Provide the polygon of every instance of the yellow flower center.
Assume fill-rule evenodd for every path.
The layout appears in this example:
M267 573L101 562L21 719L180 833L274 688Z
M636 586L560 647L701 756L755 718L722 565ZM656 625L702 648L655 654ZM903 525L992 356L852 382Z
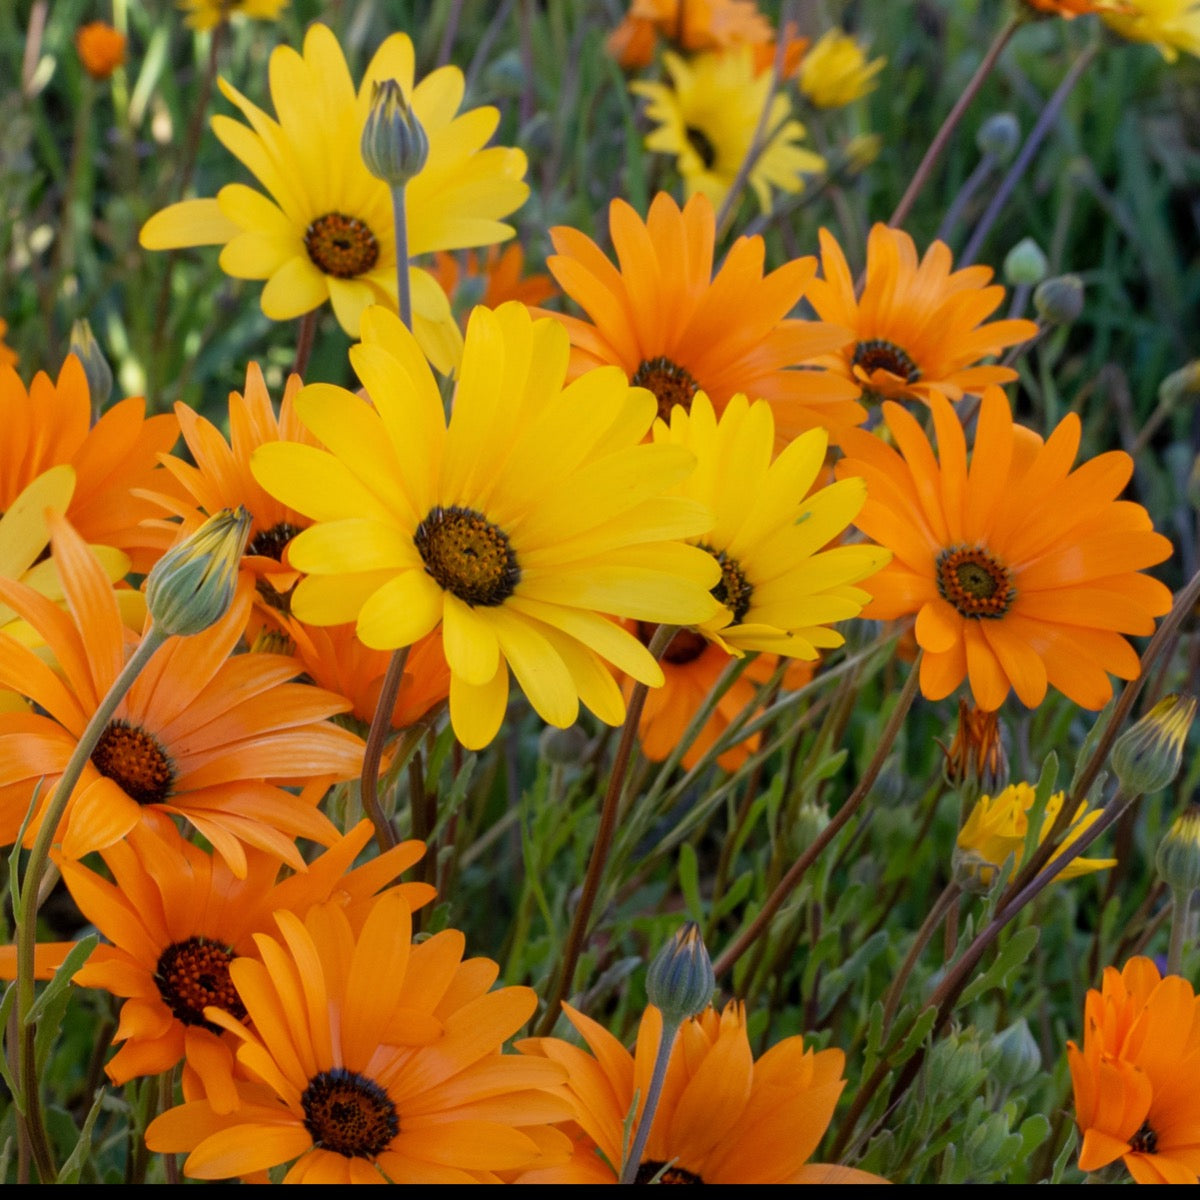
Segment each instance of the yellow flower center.
M416 530L413 540L429 575L445 590L472 606L499 606L512 594L521 576L516 556L504 531L473 510L457 507L443 508L439 506L434 508Z
M675 634L662 656L662 661L675 665L686 665L701 657L709 643L702 635L692 629L680 629ZM637 636L644 645L649 646L654 634L659 627L654 623L639 621L637 625Z
M701 129L693 126L687 126L684 131L688 143L700 158L706 171L712 169L717 159L716 149L711 140Z
M235 956L231 948L198 936L168 945L158 960L154 978L162 999L177 1020L188 1026L202 1026L213 1032L220 1032L220 1028L203 1018L205 1006L218 1007L241 1022L247 1014L230 977L229 965Z
M262 556L281 562L287 545L300 532L299 528L287 522L280 522L268 529L260 530L248 544L245 552L247 556ZM280 592L266 579L260 577L256 583L256 590L265 604L284 613L290 613L290 601L296 586L295 582L286 592Z
M163 802L169 794L175 778L173 765L163 749L151 735L123 720L114 720L104 729L91 756L92 763L102 775L114 781L137 803L145 805Z
M921 370L904 350L892 342L880 339L872 339L857 342L851 361L853 366L860 367L868 377L876 370L883 370L902 379L909 384L917 382L921 376Z
M399 1119L394 1103L383 1088L373 1080L341 1067L319 1073L310 1080L301 1097L305 1125L317 1147L349 1157L373 1158L385 1150L399 1132Z
M713 556L721 567L722 577L720 581L712 590L712 595L733 612L732 624L737 625L743 622L750 608L753 594L753 587L748 581L738 561L729 556L723 551L717 551L706 545L700 546Z
M641 363L631 379L631 385L648 389L654 394L658 402L658 417L669 423L671 410L678 405L689 413L693 397L700 389L700 385L686 369L667 358L660 356Z
M339 278L353 278L372 269L379 258L379 244L371 229L360 219L336 212L331 212L314 219L306 229L304 241L307 252L312 262L324 273Z
M677 1166L668 1167L664 1161L645 1160L640 1165L634 1179L634 1184L649 1184L653 1179L662 1184L705 1184L702 1177Z
M1157 1154L1157 1136L1146 1120L1141 1125L1130 1140L1131 1150L1137 1153L1152 1154Z
M963 616L972 619L996 619L1002 617L1011 607L1017 595L1009 571L1001 562L983 549L959 546L942 551L936 561L936 580L939 594Z

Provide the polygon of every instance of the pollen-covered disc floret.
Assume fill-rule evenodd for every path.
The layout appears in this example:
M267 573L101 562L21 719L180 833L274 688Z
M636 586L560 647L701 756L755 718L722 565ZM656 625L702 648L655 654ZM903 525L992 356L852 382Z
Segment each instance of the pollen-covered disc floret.
M125 792L140 804L162 803L169 794L176 773L163 749L151 735L123 720L111 721L101 735L91 756L93 764L101 774L117 783Z
M929 397L937 440L937 454L916 418L897 403L884 403L882 413L894 446L860 430L847 431L838 478L865 482L868 499L856 523L863 532L895 553L892 562L865 586L874 598L865 615L889 620L915 615L915 636L923 651L920 680L923 693L933 700L949 695L966 677L979 709L994 712L1012 689L1027 706L1038 706L1052 686L1085 708L1100 709L1112 695L1109 673L1131 680L1139 671L1139 658L1124 636L1152 634L1155 616L1169 611L1172 596L1165 586L1139 572L1169 557L1171 542L1154 531L1143 506L1117 499L1132 473L1132 460L1122 452L1105 453L1073 469L1082 429L1076 415L1068 415L1046 439L1014 423L1008 398L997 386L984 390L972 453L954 409L940 394Z
M696 458L685 446L644 443L656 411L655 399L613 367L592 371L566 386L569 339L556 320L533 320L525 306L514 303L472 313L449 422L437 386L413 338L395 316L378 307L367 311L351 360L371 400L329 385L309 385L295 400L300 419L327 449L278 442L256 450L252 464L256 477L273 495L317 521L289 544L289 563L306 574L292 597L293 614L311 625L355 623L361 642L380 651L410 645L436 630L450 670L450 716L458 737L469 748L485 746L500 728L508 696L510 670L542 719L561 728L573 723L581 702L609 724L623 720L624 702L607 664L652 685L663 677L639 640L612 618L693 625L721 611L711 593L721 574L713 557L681 539L702 536L712 524L710 508L692 498L667 495L691 470Z
M352 278L370 271L377 263L379 256L379 242L367 224L358 218L331 211L311 221L305 232L304 241L309 258L324 273L343 279Z
M301 1095L300 1103L304 1113L304 1125L312 1137L314 1146L348 1157L372 1158L383 1152L399 1131L400 1125L396 1107L384 1088L368 1077L341 1066L319 1073L310 1080Z
M244 1018L246 1011L231 982L228 968L235 955L231 948L197 935L180 942L172 942L160 955L154 977L163 1001L176 1019L185 1025L200 1025L216 1032L218 1028L205 1019L204 1011L207 1006L215 1006L239 1019Z
M688 371L663 355L642 362L633 374L630 381L632 385L646 388L654 394L658 403L658 417L669 421L671 410L678 405L689 410L693 397L701 387Z

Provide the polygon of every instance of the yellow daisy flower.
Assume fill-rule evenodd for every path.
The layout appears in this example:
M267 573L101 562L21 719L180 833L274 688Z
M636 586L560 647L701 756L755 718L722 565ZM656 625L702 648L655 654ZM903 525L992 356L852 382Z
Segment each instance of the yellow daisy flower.
M619 367L598 368L564 388L570 349L568 334L554 319L535 320L516 302L472 313L450 422L432 375L404 324L382 307L367 309L351 360L372 404L335 385L311 384L294 401L302 423L329 449L282 443L261 446L250 460L255 476L268 491L317 522L290 543L291 565L308 574L292 597L292 612L302 621L320 626L357 620L358 638L373 649L398 649L439 628L450 673L450 716L458 738L471 749L491 741L504 717L511 669L539 716L559 728L575 722L580 701L610 725L624 720L624 703L605 661L648 684L660 685L663 674L642 645L608 616L682 624L709 620L719 608L710 593L720 574L712 556L675 540L700 536L712 525L707 507L689 498L664 496L691 471L695 456L683 446L640 444L657 412L653 394L631 386Z
M276 20L290 0L177 0L179 8L185 12L185 22L191 28L202 31L209 30L226 21L234 14L264 20Z
M865 95L877 86L877 76L887 61L883 57L868 62L865 51L855 38L838 29L829 29L801 61L798 79L800 89L810 102L820 108L842 107Z
M1106 11L1101 14L1104 22L1125 39L1153 44L1168 62L1175 62L1179 49L1195 56L1200 56L1200 0L1125 0L1120 10Z
M773 82L770 71L756 72L751 48L747 46L723 53L705 53L688 60L666 51L662 58L672 84L633 82L629 89L648 98L647 114L659 125L646 139L646 148L675 155L688 198L700 191L719 209L747 154ZM764 212L772 211L771 188L794 194L804 189L803 174L823 172L825 159L797 144L805 132L803 125L791 117L788 97L779 94L773 98L767 124L770 139L752 167L747 180Z
M812 661L821 649L841 646L845 639L828 625L859 615L871 595L853 585L875 573L891 559L891 552L878 546L859 544L823 549L848 527L866 502L866 483L847 488L843 479L808 495L823 467L828 438L826 430L815 428L798 437L772 462L775 432L771 406L763 400L750 405L744 395L732 398L718 423L709 397L700 392L687 413L681 406L672 410L670 427L659 421L654 428L655 443L682 446L696 454L697 470L676 489L678 494L710 507L717 518L712 529L692 542L711 554L721 568L721 580L714 592L723 610L702 629L735 652L760 651Z
M225 116L213 117L213 130L221 142L255 175L269 197L239 182L224 186L215 199L192 199L170 206L152 217L141 230L140 243L149 250L221 244L221 269L235 278L266 280L261 299L262 311L274 321L297 317L330 300L343 330L355 338L364 308L375 302L397 309L396 247L390 189L362 161L360 142L375 82L396 78L429 139L426 165L406 186L409 255L491 244L512 236L513 228L501 221L527 198L525 153L516 149L485 146L500 119L497 109L486 106L457 115L465 83L458 68L442 67L414 86L414 51L407 34L393 34L378 48L356 92L337 38L319 23L307 31L303 55L286 46L276 47L270 58L271 93L278 119L273 119L222 79L222 92L243 114L251 128ZM439 370L449 371L461 349L461 336L444 292L429 272L410 268L415 333L424 351Z

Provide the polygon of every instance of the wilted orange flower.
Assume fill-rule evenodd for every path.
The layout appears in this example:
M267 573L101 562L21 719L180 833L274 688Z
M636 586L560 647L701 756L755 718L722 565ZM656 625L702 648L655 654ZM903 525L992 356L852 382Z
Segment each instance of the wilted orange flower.
M865 284L859 297L843 252L828 230L819 231L824 277L811 283L806 294L820 318L852 330L851 338L836 357L819 360L854 384L867 400L914 398L927 401L938 393L952 400L1016 378L1015 369L981 364L981 360L1036 335L1038 325L1026 319L1009 319L984 323L1003 301L1004 287L989 284L994 272L987 266L973 266L953 271L950 249L936 240L919 261L910 235L879 223L869 233Z
M635 1183L647 1183L665 1168L663 1183L701 1184L880 1183L879 1177L842 1167L808 1163L828 1125L845 1082L843 1051L806 1049L800 1036L785 1038L755 1062L747 1034L745 1004L734 1001L719 1014L713 1007L681 1025L670 1056L666 1078ZM571 1162L526 1172L519 1183L615 1183L622 1159L626 1118L636 1101L641 1115L663 1026L658 1008L646 1007L633 1055L602 1026L564 1003L564 1011L593 1054L557 1038L532 1038L517 1044L522 1053L544 1057L565 1066L579 1135ZM630 1141L638 1129L636 1117L629 1132Z
M444 251L437 252L432 274L450 299L455 308L461 312L460 323L464 324L471 308L478 304L494 309L508 300L516 300L531 306L540 304L554 294L555 288L548 276L538 273L523 277L524 251L519 243L513 242L502 249L497 245L490 246L483 257L471 249L461 256Z
M293 839L303 836L329 845L337 830L314 806L321 796L296 796L284 788L324 777L350 779L361 769L362 741L324 719L346 708L345 701L310 685L290 682L301 670L293 659L263 654L229 657L244 629L251 598L244 585L224 618L200 634L168 638L153 655L116 710L85 767L60 830L63 851L70 859L112 845L137 825L148 807L183 817L206 838L240 878L247 870L244 845L256 846L300 870L304 866ZM51 514L52 549L70 609L69 614L24 585L0 578L0 598L35 628L56 660L57 671L12 639L0 634L0 684L28 697L42 712L0 714L0 841L11 844L39 786L37 811L26 836L31 839L86 725L127 660L134 635L123 626L113 590L98 560L62 518Z
M1139 673L1139 657L1122 634L1145 635L1154 632L1154 617L1170 610L1172 596L1166 586L1138 572L1171 556L1171 543L1155 531L1143 506L1116 499L1132 474L1133 460L1120 450L1103 454L1072 470L1082 432L1078 416L1069 413L1045 442L1033 431L1014 425L1008 399L999 387L985 390L969 469L965 434L949 402L936 394L931 397L939 457L916 419L898 404L885 403L883 416L899 451L861 430L848 431L837 475L865 477L869 498L856 523L869 537L893 550L894 560L862 586L875 596L863 615L889 619L916 614L915 634L924 651L920 680L923 693L932 700L947 696L968 676L976 704L984 710L998 709L1011 688L1028 707L1041 704L1049 684L1086 709L1100 709L1113 694L1108 673L1130 680Z
M1089 990L1086 997L1083 1048L1068 1041L1067 1052L1074 1091L1077 1121L1083 1137L1079 1161L1081 1170L1097 1171L1121 1158L1136 1182L1150 1184L1197 1184L1200 1171L1200 1090L1195 1087L1200 1064L1200 1000L1187 980L1174 974L1163 979L1151 958L1135 957L1119 973L1115 967L1105 968L1101 991Z
M125 62L126 39L117 29L102 21L95 21L80 27L76 32L75 43L82 64L89 75L98 80L108 79L116 69Z
M628 13L608 39L607 48L624 68L646 67L652 60L657 38L661 36L686 52L724 48L744 44L754 45L770 42L773 36L771 24L758 10L754 0L632 0Z
M130 836L101 851L113 883L78 863L56 856L64 881L81 912L112 945L100 945L71 980L79 986L100 988L125 999L114 1041L124 1043L104 1069L114 1084L170 1069L184 1058L195 1077L187 1086L203 1091L219 1112L235 1106L232 1050L221 1030L205 1017L205 1009L213 1005L241 1020L246 1012L231 983L228 966L236 956L257 957L254 933L275 934L274 912L287 909L302 916L315 904L337 897L355 929L361 926L373 896L385 887L401 893L414 911L434 898L434 889L425 883L391 884L424 853L421 842L408 841L352 870L353 861L372 836L371 824L364 820L301 871L281 881L279 859L250 849L245 878L235 877L225 861L185 841L168 819L155 813L131 831ZM59 967L75 943L40 943L36 949L36 976L46 979ZM16 970L14 947L0 948L0 977L12 978Z
M864 420L855 386L826 372L795 368L818 355L834 352L851 336L842 327L787 317L816 279L816 259L797 259L764 276L765 247L761 237L738 238L714 277L715 218L711 204L702 194L693 195L681 212L670 195L656 195L645 222L620 198L610 205L610 229L620 269L614 266L593 241L574 229L559 226L550 232L557 252L546 263L565 293L585 310L591 321L554 313L572 338L571 378L598 365L618 364L634 385L648 388L658 399L659 415L667 419L675 404L689 409L695 394L704 390L720 414L736 392L771 402L780 447L800 432L819 425L834 429Z
M450 929L412 946L410 910L403 896L393 893L376 899L357 934L339 904L314 907L303 921L292 912L276 914L282 937L255 936L261 961L239 957L228 970L250 1024L210 1007L207 1017L239 1039L238 1105L222 1114L207 1100L192 1100L159 1116L146 1131L147 1146L160 1153L189 1152L184 1174L201 1180L245 1176L295 1160L284 1182L412 1184L498 1182L495 1171L519 1169L536 1161L546 1146L562 1153L567 1142L542 1123L568 1114L566 1102L542 1089L560 1088L561 1068L499 1050L535 1009L537 999L528 987L490 989L499 969L486 959L462 960L463 936Z
M181 402L174 408L194 466L174 456L163 456L162 462L179 483L180 499L162 494L158 502L183 521L185 531L199 526L205 515L242 506L251 514L252 522L242 570L255 581L255 605L273 618L290 611L290 596L301 576L287 564L287 547L293 537L313 522L273 497L258 484L248 467L252 452L265 443L280 441L317 444L294 413L293 400L303 383L298 375L290 375L277 418L259 365L248 364L244 394L229 393L229 442L215 425ZM173 534L180 527L172 523Z
M973 785L990 794L994 794L1005 787L1008 777L1008 764L997 712L978 709L960 697L958 727L949 748L942 746L944 757L943 772L950 785L957 788L966 784Z
M174 531L149 529L140 523L160 511L153 502L136 494L142 490L172 488L171 479L158 464L158 454L168 452L179 435L175 417L163 414L144 419L145 403L141 398L126 398L107 411L93 427L87 379L77 357L67 356L56 383L40 371L27 390L13 369L0 365L0 485L0 513L6 510L31 481L53 466L68 464L75 470L76 486L65 516L87 542L119 548L131 556L133 570L144 574L174 537Z

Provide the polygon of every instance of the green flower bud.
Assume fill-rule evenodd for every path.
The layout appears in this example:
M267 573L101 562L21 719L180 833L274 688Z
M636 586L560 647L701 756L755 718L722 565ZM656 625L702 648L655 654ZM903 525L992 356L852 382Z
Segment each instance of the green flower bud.
M1183 367L1167 376L1160 385L1158 391L1159 404L1168 409L1172 409L1184 400L1200 398L1200 360L1194 360Z
M1004 260L1003 269L1005 277L1012 286L1023 285L1031 286L1040 283L1045 277L1049 266L1045 255L1034 239L1025 237L1011 249Z
M806 799L798 808L794 823L788 833L788 846L797 857L808 849L829 823L829 813L826 805L811 799Z
M712 963L696 923L688 921L658 953L649 967L646 984L648 999L662 1012L664 1024L675 1025L703 1011L710 1003L715 986L715 976Z
M114 379L113 373L86 319L77 319L72 326L68 351L77 357L83 367L89 390L93 411L99 411L107 403L112 391Z
M981 125L976 136L976 143L981 154L987 154L1003 164L1011 160L1016 151L1020 141L1020 125L1015 115L1008 112L1001 112L988 117Z
M1186 491L1189 502L1194 508L1200 510L1200 455L1194 462L1186 486Z
M1042 1053L1025 1020L1022 1016L1012 1025L993 1036L988 1046L989 1066L993 1077L1003 1086L1012 1088L1021 1086L1033 1079L1042 1068Z
M224 509L212 516L198 529L166 553L152 569L146 581L145 594L147 607L158 631L169 636L188 636L201 632L216 623L228 610L234 596L240 560L244 551L252 519L248 511L240 505L237 510Z
M421 171L428 157L428 139L421 123L411 108L399 83L393 78L374 83L371 106L364 128L361 141L362 157L369 171L392 187L401 187Z
M1063 275L1044 280L1035 290L1033 297L1034 308L1040 318L1048 324L1069 324L1078 319L1083 309L1083 282L1075 275Z
M1159 875L1173 891L1187 896L1200 887L1200 803L1194 801L1174 822L1160 844L1156 856L1156 864Z
M1110 761L1122 789L1127 794L1141 794L1153 792L1165 787L1174 779L1180 768L1182 753L1196 710L1196 701L1193 697L1172 695L1163 700L1118 738L1112 749Z
M539 755L549 763L560 766L581 765L588 748L589 738L577 724L564 729L547 726L539 736Z

